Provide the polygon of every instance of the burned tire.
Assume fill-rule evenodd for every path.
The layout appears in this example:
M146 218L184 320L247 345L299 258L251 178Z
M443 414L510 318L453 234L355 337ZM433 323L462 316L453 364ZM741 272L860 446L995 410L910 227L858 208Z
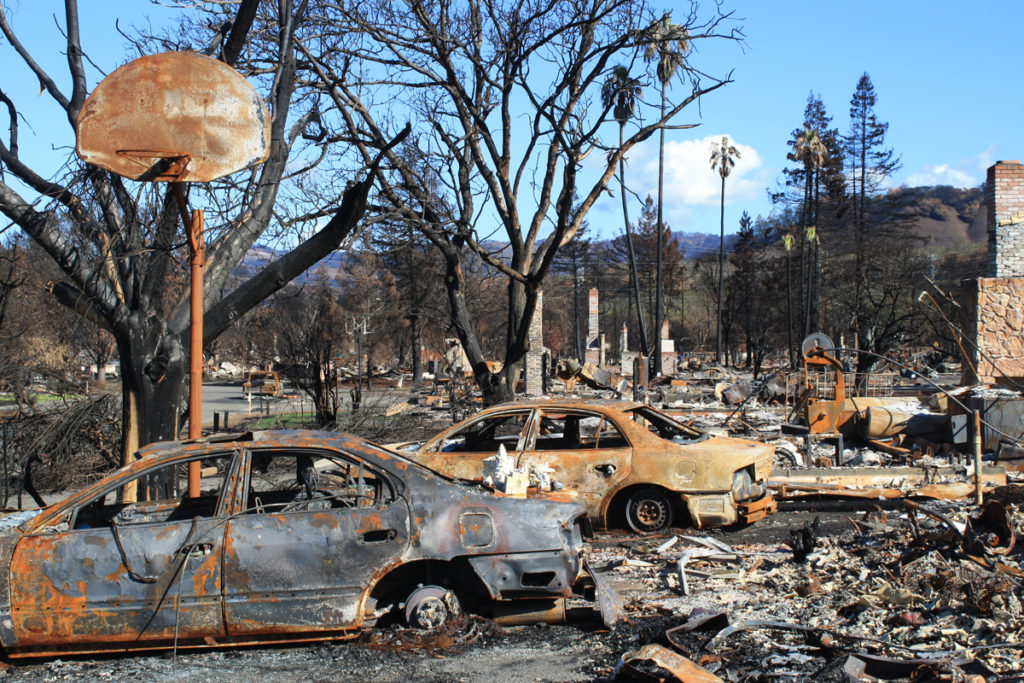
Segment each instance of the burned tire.
M653 533L666 529L671 525L673 518L673 512L671 503L667 495L659 489L650 487L637 490L631 494L626 503L625 514L627 523L631 529L639 533Z
M405 602L404 613L406 623L411 627L426 630L435 630L444 627L449 621L460 613L460 607L458 599L452 591L436 585L420 586L414 590Z

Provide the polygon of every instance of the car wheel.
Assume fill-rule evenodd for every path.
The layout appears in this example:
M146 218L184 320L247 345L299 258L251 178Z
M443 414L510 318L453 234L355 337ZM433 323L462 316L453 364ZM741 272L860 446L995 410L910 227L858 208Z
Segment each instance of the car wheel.
M450 619L459 614L460 608L458 600L453 592L439 586L433 585L421 586L411 593L405 604L404 612L406 622L409 626L425 630L433 630L442 628Z
M655 488L646 488L634 492L627 501L626 508L626 519L630 528L639 533L651 533L663 530L670 526L673 518L672 506L670 501L664 492Z

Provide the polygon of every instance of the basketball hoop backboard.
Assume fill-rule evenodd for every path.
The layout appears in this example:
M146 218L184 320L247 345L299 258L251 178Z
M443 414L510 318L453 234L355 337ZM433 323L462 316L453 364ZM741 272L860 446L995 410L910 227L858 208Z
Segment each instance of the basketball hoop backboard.
M85 161L131 179L147 181L206 182L266 160L269 152L269 115L262 101L250 83L236 71L221 61L192 52L171 52L141 57L117 69L98 85L85 102L77 120L77 153Z

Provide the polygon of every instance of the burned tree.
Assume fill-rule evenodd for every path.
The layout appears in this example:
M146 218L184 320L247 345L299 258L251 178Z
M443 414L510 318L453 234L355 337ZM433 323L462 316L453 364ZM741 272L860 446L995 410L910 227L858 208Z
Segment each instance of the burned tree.
M53 291L58 300L112 333L122 364L124 458L142 444L175 437L185 390L189 314L188 297L182 282L183 240L177 227L178 207L163 187L139 186L70 158L71 174L60 181L48 178L19 153L17 103L5 97L11 121L9 138L0 144L0 211L45 250L65 274ZM193 187L191 203L208 206L206 291L221 291L250 248L271 229L299 233L293 250L263 268L214 303L208 301L204 315L204 341L213 340L242 315L334 249L363 217L374 172L364 172L346 189L321 186L312 206L294 178L323 160L315 105L302 101L294 35L305 19L306 2L294 8L289 0L270 5L244 0L230 16L221 4L212 4L208 13L194 16L163 38L140 39L135 48L144 51L194 50L212 53L256 81L271 109L269 160L257 167L211 184ZM66 93L20 40L7 13L0 13L0 30L73 129L88 94L88 65L75 1L66 3L63 30L71 87ZM291 205L310 209L296 214L277 207L285 196ZM251 44L247 42L252 25L259 27Z
M340 403L337 370L337 361L342 341L339 331L344 327L344 312L336 301L334 293L325 281L320 281L308 295L298 291L289 296L278 296L277 317L284 359L291 366L287 376L313 400L317 423L322 426L336 422Z
M655 64L642 62L643 50L654 42L658 18L644 4L627 0L602 0L590 3L567 0L473 0L463 3L367 2L336 11L324 9L321 34L299 45L335 107L322 118L331 121L338 137L352 141L369 162L408 115L417 127L406 148L388 155L389 170L379 174L381 203L415 224L427 236L445 263L445 283L452 325L469 358L476 381L490 402L509 398L527 349L527 330L535 310L538 290L559 248L570 242L629 150L667 125L694 101L731 81L729 76L713 77L686 62L682 69L683 93L669 89L664 109L640 101L644 116L632 119L620 144L611 104L601 101L601 87L618 65L626 65L653 84ZM508 306L502 371L490 370L467 299L464 271L471 259L480 259L507 280ZM694 9L683 24L692 44L739 37L721 12L700 20ZM588 156L597 172L583 174L583 162Z

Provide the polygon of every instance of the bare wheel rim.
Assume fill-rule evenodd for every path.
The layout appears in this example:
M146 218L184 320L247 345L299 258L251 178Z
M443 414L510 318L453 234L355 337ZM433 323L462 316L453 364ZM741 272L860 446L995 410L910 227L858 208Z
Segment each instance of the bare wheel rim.
M627 521L631 529L639 533L649 533L662 530L670 526L672 519L672 508L666 495L657 489L645 489L633 493L628 500L626 513Z
M404 611L407 624L415 628L426 630L432 630L442 628L459 610L458 600L451 591L436 585L430 585L420 587L413 591L406 602Z

